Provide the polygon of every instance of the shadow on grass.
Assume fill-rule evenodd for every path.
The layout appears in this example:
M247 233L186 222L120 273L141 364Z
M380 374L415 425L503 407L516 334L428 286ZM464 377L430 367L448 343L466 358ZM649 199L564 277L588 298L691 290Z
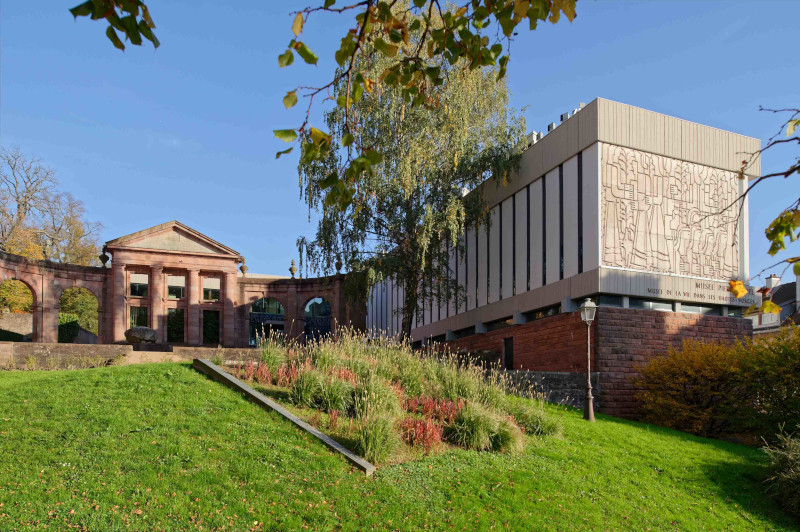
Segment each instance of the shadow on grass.
M719 497L726 500L731 500L744 510L757 515L777 527L792 529L800 529L800 520L796 520L781 509L777 502L766 493L767 486L764 482L768 471L764 459L747 463L734 463L723 461L708 463L702 466L702 471L705 475L717 489Z

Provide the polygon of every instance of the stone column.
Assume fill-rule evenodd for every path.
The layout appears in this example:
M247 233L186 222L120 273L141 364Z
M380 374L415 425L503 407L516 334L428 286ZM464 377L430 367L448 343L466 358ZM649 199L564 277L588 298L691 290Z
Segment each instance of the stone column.
M53 281L44 276L43 277L41 288L42 326L42 341L46 343L58 343L58 302L55 298L55 287Z
M112 281L112 302L111 309L112 335L111 342L118 343L126 342L124 334L127 329L126 316L126 303L125 280L126 270L125 265L116 263L112 261Z
M226 347L234 347L236 334L235 305L237 282L236 273L226 273L224 276L221 298L223 304L222 319L222 328L221 335L222 345Z
M202 340L201 333L200 299L201 295L200 278L198 269L188 269L188 289L187 310L188 314L187 325L188 329L187 334L187 340L189 345L200 345Z
M150 303L152 318L151 326L157 332L157 343L166 343L166 336L163 317L164 313L164 277L162 265L155 265L151 267L151 277L150 284L151 286Z

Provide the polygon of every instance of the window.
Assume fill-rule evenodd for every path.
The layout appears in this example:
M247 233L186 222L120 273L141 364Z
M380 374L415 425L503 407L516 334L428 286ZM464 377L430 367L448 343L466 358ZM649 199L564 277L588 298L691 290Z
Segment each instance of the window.
M563 196L563 165L559 165L559 186L558 192L559 204L559 278L560 280L564 278L564 219Z
M577 199L578 203L577 219L578 225L578 273L583 273L583 190L583 175L582 152L577 153L578 179L577 185L578 189Z
M609 307L623 307L622 296L614 295L599 295L597 298L597 302L598 306Z
M506 370L513 370L513 337L503 338L503 368Z
M663 301L648 300L636 298L629 298L629 308L633 308L653 310L671 312L673 309L672 303Z
M167 275L167 297L170 299L183 299L185 296L185 276L179 276Z
M721 310L719 307L707 306L695 305L681 304L681 312L698 314L709 315L721 315Z
M542 185L542 251L542 286L547 285L546 276L547 278L546 269L547 231L547 212L546 208L547 204L546 197L546 180L544 175L541 179Z
M130 306L130 327L148 327L148 308L146 307Z
M207 278L203 278L203 301L219 301L220 297L220 287L221 283L219 278Z
M475 334L475 330L474 326L473 326L458 330L453 333L456 339L464 338L468 336L471 336Z
M131 273L130 278L130 295L138 297L147 297L148 293L149 275L144 273Z
M171 308L167 310L167 341L170 343L185 343L184 324L184 309L180 308Z
M486 330L487 332L497 330L508 327L513 325L513 317L501 318L503 319L494 320L485 324Z
M219 344L219 340L220 312L216 310L203 310L202 319L203 344Z
M533 321L557 315L561 313L561 304L543 308L525 313L524 315L527 321Z
M742 308L729 308L727 316L730 317L737 317L741 318L743 314L742 313Z

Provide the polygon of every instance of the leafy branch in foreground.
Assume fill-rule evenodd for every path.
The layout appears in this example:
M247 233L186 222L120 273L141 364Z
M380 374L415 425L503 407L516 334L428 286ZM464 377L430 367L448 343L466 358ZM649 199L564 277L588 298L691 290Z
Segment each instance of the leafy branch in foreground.
M88 0L83 3L70 9L70 13L76 18L80 16L88 16L93 20L105 19L109 24L106 30L106 35L115 47L123 51L125 47L117 32L120 32L132 45L143 45L142 37L150 41L156 49L161 44L152 31L155 27L146 4L140 0Z
M779 252L787 249L786 241L795 242L800 236L800 196L782 210L765 230L765 235L770 243L769 253L772 257ZM800 146L800 137L798 133L800 126L800 109L762 109L760 110L788 116L774 135L767 142L766 146L751 154L749 158L743 161L739 174L739 179L746 179L745 172L753 166L763 153L778 146L785 145ZM743 199L758 185L768 180L778 178L788 178L794 175L800 175L800 155L795 155L791 164L784 170L762 175L752 181L744 192L729 205L725 206L721 212L730 208L739 203L739 215L744 204ZM756 278L767 270L783 264L791 266L795 275L800 277L800 256L793 256L778 262L760 271ZM729 290L736 297L742 297L747 291L742 280L731 280ZM770 299L764 301L758 310L761 312L779 314L781 308ZM785 137L780 137L785 130Z
M360 124L352 108L363 96L381 86L399 90L408 107L435 107L438 103L435 88L446 82L447 71L442 68L442 61L454 65L463 61L469 69L494 66L498 80L505 76L509 57L509 47L518 25L526 21L533 31L540 21L558 22L563 14L571 21L575 18L576 0L472 0L443 5L439 0L364 0L345 6L335 6L335 0L324 0L323 5L296 11L292 26L293 38L278 59L280 68L292 65L297 54L305 63L317 65L318 57L301 38L305 25L311 16L321 12L355 14L355 24L341 40L334 56L339 68L329 83L317 87L297 86L282 98L286 109L295 106L299 96L307 99L305 117L299 128L274 130L275 137L289 143L311 139L301 153L301 165L321 160L327 156L333 141L332 135L310 125L310 115L316 96L334 100L344 115L344 133L338 141L348 149L342 172L335 172L321 185L330 191L328 202L344 209L351 204L356 184L380 162L382 154L374 145L364 144L356 134ZM389 61L381 71L366 76L355 67L377 54ZM292 151L294 146L275 154L279 157Z

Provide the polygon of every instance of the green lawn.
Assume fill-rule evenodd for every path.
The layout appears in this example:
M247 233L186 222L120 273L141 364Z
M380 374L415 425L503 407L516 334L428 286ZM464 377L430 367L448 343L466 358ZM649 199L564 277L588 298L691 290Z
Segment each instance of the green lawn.
M0 529L84 527L91 530L140 529L295 529L299 528L484 529L494 526L521 529L729 529L744 530L791 529L797 526L761 493L762 457L758 450L602 416L591 426L575 410L564 413L565 438L530 438L523 455L511 456L455 450L409 463L381 468L370 479L351 469L345 460L277 416L266 412L182 364L157 364L60 372L0 372Z

